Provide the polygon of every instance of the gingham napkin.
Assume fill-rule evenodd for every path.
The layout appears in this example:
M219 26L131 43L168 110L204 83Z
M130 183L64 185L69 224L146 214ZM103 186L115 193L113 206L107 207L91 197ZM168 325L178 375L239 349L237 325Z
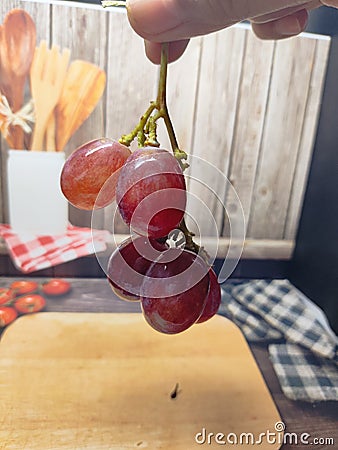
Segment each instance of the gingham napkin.
M0 235L5 241L11 258L16 267L24 273L28 273L57 265L97 252L106 250L106 240L109 233L105 230L92 230L89 228L81 228L69 225L65 234L52 236L47 235L17 234L11 230L9 225L0 224Z
M242 330L248 341L262 341L269 342L269 353L275 371L278 377L283 391L286 396L294 400L316 401L331 400L338 400L338 338L331 329L322 310L313 303L287 280L248 280L243 282L229 281L222 286L222 302L219 312L234 321Z

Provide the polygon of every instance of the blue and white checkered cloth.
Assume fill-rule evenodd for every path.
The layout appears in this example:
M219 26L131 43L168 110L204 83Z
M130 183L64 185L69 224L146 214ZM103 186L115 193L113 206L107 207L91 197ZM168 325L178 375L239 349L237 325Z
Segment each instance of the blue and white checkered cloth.
M287 280L248 280L244 281L228 280L222 287L222 302L218 313L226 316L239 326L249 342L268 342L270 358L284 393L287 397L294 400L315 401L334 400L338 401L338 338L331 329L322 310L313 303Z

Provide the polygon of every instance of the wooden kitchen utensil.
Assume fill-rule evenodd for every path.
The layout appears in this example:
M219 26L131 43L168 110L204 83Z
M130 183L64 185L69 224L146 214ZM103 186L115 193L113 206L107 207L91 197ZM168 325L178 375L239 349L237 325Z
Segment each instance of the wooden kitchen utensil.
M32 140L31 149L41 151L43 147L44 136L48 121L59 99L67 71L70 55L70 49L64 49L60 54L59 47L54 45L49 51L46 41L41 41L40 47L36 49L30 72L32 97L34 101L35 109L35 123Z
M6 16L3 24L0 28L0 90L7 100L13 112L17 112L22 107L24 99L24 90L26 79L28 75L33 58L36 42L36 30L35 25L31 17L26 11L19 9L12 9ZM24 149L24 134L21 127L11 127L10 145L17 149Z
M45 146L47 151L56 151L56 128L55 111L53 111L50 116L47 125L45 139Z
M60 99L56 108L56 147L57 151L62 151L70 138L80 126L89 116L96 106L104 91L106 82L106 75L104 71L94 64L80 60L76 60L71 63L69 67Z
M73 313L41 313L20 318L6 329L0 343L0 415L1 419L0 440L3 448L66 449L96 449L129 450L133 449L166 450L220 449L214 437L217 433L232 434L232 442L244 432L244 442L234 447L248 450L254 447L250 439L261 439L258 449L275 450L280 447L280 440L268 441L265 432L276 433L275 424L281 420L273 401L244 337L238 327L224 317L216 316L207 322L193 326L184 333L170 336L158 333L146 324L141 314ZM203 428L206 434L213 433L210 444L200 445L203 438ZM277 437L284 438L281 431Z

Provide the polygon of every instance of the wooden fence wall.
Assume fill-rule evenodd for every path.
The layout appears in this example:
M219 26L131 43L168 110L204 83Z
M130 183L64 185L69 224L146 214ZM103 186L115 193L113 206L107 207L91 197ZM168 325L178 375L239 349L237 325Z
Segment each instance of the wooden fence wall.
M297 230L316 130L330 42L327 37L304 34L298 37L277 42L259 41L246 26L238 25L226 30L192 40L184 56L177 62L170 65L168 77L168 103L180 145L187 153L201 157L220 169L234 186L243 207L246 225L246 241L248 258L267 254L273 257L290 257ZM1 0L0 19L12 8L19 7L28 11L36 23L38 42L42 39L71 49L71 59L81 58L97 64L107 71L107 85L103 99L90 117L69 142L67 153L86 141L100 136L119 137L133 128L151 100L155 98L158 69L145 58L142 40L131 30L124 11L107 9L78 2ZM225 242L229 233L224 210L219 202L215 202L208 190L201 191L197 184L192 183L189 189L204 200L211 209ZM235 220L239 212L233 193L220 184L217 188L217 194L225 205L229 220ZM89 226L91 214L70 208L70 220L73 224ZM105 228L111 223L110 208L105 208L98 223ZM204 176L197 165L190 169L194 177ZM124 225L118 222L115 227L115 233L126 233ZM168 143L162 129L159 136L164 147ZM6 210L2 205L1 220L6 221ZM197 220L203 220L198 211L191 211Z

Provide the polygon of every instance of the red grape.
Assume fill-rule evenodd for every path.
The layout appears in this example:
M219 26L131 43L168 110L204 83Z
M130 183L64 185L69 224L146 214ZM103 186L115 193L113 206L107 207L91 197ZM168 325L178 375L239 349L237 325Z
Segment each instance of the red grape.
M74 151L67 160L64 165L61 175L61 188L63 193L70 203L80 209L89 210L105 207L114 200L116 186L119 170L123 165L131 153L129 148L112 139L104 138L94 140L83 145ZM104 190L100 193L103 186Z
M160 263L161 257L149 267L141 289L141 300L143 313L146 320L154 329L160 332L168 334L173 334L181 332L187 329L195 323L200 317L205 306L209 287L209 280L208 267L201 257L190 251L186 250L182 252L178 249L173 248L167 251L178 254L177 258L169 262ZM147 293L151 291L151 296Z
M156 238L165 236L173 229L179 225L183 217L186 204L186 189L185 182L181 167L175 157L166 150L150 147L137 149L128 159L120 172L116 190L116 199L122 218L136 233Z
M209 289L205 306L202 314L196 323L201 323L208 320L216 314L219 308L221 301L221 291L220 286L218 282L217 277L213 269L209 269L209 274L210 280Z
M159 255L167 249L166 245L160 243L153 239L149 239L145 237L138 237L135 239L129 238L116 248L109 259L107 271L108 279L113 290L121 299L132 301L140 301L139 295L143 279L152 262L157 259Z

